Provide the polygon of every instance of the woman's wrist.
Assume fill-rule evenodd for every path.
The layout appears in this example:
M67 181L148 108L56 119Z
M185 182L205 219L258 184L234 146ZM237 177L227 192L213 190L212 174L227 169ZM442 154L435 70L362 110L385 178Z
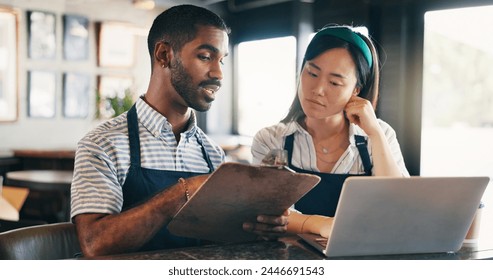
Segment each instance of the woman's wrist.
M311 233L326 236L331 229L332 225L333 218L325 216L317 215L305 215L298 212L292 211L288 219L288 232L293 234L306 233Z
M325 216L317 215L310 215L308 219L305 222L303 229L303 233L311 233L321 235L323 236L325 231L326 231L331 228L331 226L333 218Z

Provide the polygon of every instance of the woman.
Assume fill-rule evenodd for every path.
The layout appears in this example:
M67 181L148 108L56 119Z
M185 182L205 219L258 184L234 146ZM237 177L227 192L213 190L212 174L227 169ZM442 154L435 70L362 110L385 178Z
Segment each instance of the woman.
M255 135L252 147L254 163L258 164L272 149L283 149L288 151L288 166L298 172L316 174L322 178L321 183L294 205L296 211L291 211L289 218L288 231L297 233L308 232L328 236L344 179L350 176L409 176L394 130L386 123L376 117L375 112L378 97L379 83L379 63L376 50L371 40L348 26L328 26L317 32L307 47L299 80L297 93L287 115L279 124L264 128Z

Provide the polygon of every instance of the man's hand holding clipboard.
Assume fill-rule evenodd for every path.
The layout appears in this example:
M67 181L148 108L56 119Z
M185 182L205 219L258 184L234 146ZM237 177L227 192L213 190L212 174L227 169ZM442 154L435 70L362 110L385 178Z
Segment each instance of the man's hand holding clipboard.
M318 184L320 178L314 175L297 173L282 168L231 163L224 163L215 171L205 181L178 212L168 226L171 233L176 235L218 242L243 242L256 240L258 235L243 230L243 222L256 222L256 217L261 214L265 215L280 216L305 194Z

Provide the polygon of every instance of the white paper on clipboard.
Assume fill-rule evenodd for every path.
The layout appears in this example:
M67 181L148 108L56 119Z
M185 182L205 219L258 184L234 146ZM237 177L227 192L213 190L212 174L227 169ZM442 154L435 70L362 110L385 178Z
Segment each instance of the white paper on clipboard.
M256 240L257 235L242 230L242 224L248 221L255 222L257 215L261 214L270 215L280 215L320 182L320 177L311 174L297 173L282 169L228 162L223 164L215 171L211 175L184 206L177 213L168 226L169 231L175 235L219 242L243 242Z

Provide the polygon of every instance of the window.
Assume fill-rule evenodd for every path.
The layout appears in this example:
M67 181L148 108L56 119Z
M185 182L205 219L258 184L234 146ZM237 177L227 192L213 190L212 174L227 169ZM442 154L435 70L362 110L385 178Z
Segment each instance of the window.
M252 136L263 127L273 125L279 122L287 113L290 105L294 97L296 86L296 39L292 36L245 42L239 44L237 48L237 62L238 66L237 82L238 134L245 136Z
M424 59L422 133L421 176L472 176L477 175L493 177L493 154L490 142L493 137L493 80L490 75L493 71L493 37L486 34L493 34L493 6L436 11L425 13ZM493 184L491 182L482 198L485 205L483 212L493 212ZM493 235L493 222L482 219L479 242L482 242L481 236Z
M18 100L17 91L17 16L13 11L1 8L0 9L0 122L7 122L16 121L17 117Z

